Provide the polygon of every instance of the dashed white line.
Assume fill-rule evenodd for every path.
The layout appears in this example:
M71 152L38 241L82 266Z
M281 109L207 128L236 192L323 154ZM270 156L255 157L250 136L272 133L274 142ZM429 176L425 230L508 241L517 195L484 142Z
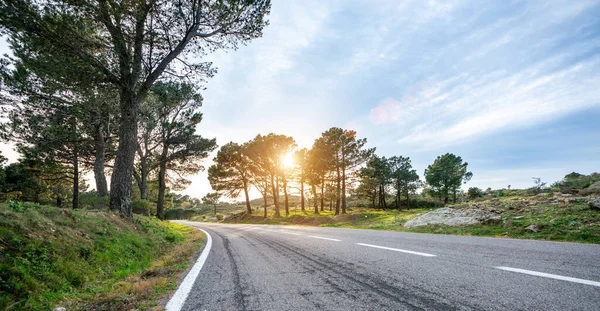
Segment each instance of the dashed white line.
M186 276L173 296L168 302L165 309L168 311L179 311L183 306L207 258L212 246L212 239L209 233L202 229L198 228L197 229L205 233L207 239L205 247L202 252L198 259L192 268Z
M309 237L313 238L326 240L339 242L342 240L336 239L323 237L315 236L307 235L307 237Z
M300 236L302 234L290 232L285 231L281 231L281 233L287 234Z
M412 251L408 250L393 248L375 245L360 243L355 243L358 245L376 248L394 251L405 253L422 256L429 257L436 257L437 255L419 252Z
M507 267L494 267L497 269L514 272L526 274L530 275L543 277L560 280L583 284L595 286L600 287L600 282L570 277L552 274L541 272L534 271L522 269Z

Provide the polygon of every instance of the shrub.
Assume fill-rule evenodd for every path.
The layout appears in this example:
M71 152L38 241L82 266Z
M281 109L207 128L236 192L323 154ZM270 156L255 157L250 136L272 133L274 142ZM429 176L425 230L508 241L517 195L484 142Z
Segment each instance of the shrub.
M219 213L218 212L215 216L217 219L218 220L220 221L223 220L224 216L223 214Z
M135 214L143 215L148 216L157 214L156 213L156 209L154 205L150 202L146 200L138 199L132 201L132 212Z
M97 196L95 190L90 192L84 192L79 195L79 200L81 207L88 209L100 210L102 209L109 210L109 196L101 197Z
M172 209L167 209L164 213L164 218L167 219L171 220L180 219L189 219L194 216L198 214L195 210L176 208L170 208Z
M484 193L480 188L476 187L470 187L467 192L467 196L471 199L479 198L484 196Z

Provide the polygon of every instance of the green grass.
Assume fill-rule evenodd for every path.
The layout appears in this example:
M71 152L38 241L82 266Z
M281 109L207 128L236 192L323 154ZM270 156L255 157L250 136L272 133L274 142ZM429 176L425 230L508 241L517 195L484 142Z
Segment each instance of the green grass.
M310 211L305 212L291 211L289 216L275 217L272 208L269 209L267 218L263 218L262 208L251 215L240 218L232 217L224 221L229 223L295 225L301 225L398 231L424 233L461 235L544 240L555 241L564 241L600 244L600 212L589 209L585 202L573 202L568 204L554 205L542 205L531 207L517 207L511 206L510 202L520 200L522 197L506 197L494 208L499 212L503 222L496 224L452 227L436 225L420 227L409 229L403 227L404 223L422 213L426 213L430 209L415 209L399 211L395 210L381 210L362 208L354 208L349 210L348 214L335 216L333 212L325 211L317 215ZM539 232L534 232L524 228L533 224L539 228Z
M87 309L90 304L97 310L122 309L121 307L135 308L154 305L160 296L148 297L147 293L160 294L175 288L180 272L185 269L202 241L190 228L137 215L132 222L106 212L76 211L51 207L33 207L18 212L0 204L0 310L50 310L58 305L71 307L67 309ZM135 278L154 269L165 270L160 261L170 263L168 271L161 276L161 280L143 286L143 291L139 291L140 283ZM178 250L183 256L181 260L165 259L166 254L185 245L185 249Z
M600 244L600 212L589 209L586 203L579 202L562 205L543 205L518 209L507 207L499 207L503 222L498 224L456 227L440 226L428 226L411 229L411 232L436 233L462 235L485 236L556 241L563 241ZM525 229L531 225L536 225L539 229L538 233Z

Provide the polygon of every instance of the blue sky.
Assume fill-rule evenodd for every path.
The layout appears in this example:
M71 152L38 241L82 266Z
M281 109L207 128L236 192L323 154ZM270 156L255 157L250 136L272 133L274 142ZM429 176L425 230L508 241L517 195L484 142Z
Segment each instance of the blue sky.
M333 126L353 129L383 156L401 155L410 156L419 174L439 155L452 152L466 159L474 176L467 186L490 187L530 187L534 176L552 183L571 171L586 173L600 170L600 1L432 1L366 0L360 1L274 0L270 20L263 37L235 51L218 52L207 57L220 71L206 85L203 123L197 128L202 135L216 138L221 146L229 141L244 142L261 133L275 132L293 136L301 147L309 147L320 133ZM205 173L200 173L185 192L199 198L210 190Z

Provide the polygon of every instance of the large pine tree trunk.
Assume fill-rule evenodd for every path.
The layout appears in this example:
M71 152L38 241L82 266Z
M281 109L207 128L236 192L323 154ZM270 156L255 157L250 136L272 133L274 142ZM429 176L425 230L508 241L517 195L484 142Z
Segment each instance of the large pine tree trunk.
M139 188L140 188L140 195L141 199L146 200L148 200L148 173L147 164L145 163L141 163L141 172Z
M317 198L317 194L316 185L313 184L311 185L314 196L313 202L314 212L315 214L319 214L318 203Z
M280 217L279 203L279 199L278 197L279 195L278 186L276 186L275 177L271 176L271 184L274 202L275 210L275 216L273 217Z
M72 208L74 209L78 209L79 207L79 170L78 151L77 147L74 148L73 157L73 193Z
M95 147L95 157L93 169L97 196L104 197L108 195L108 187L107 183L104 169L106 148L106 141L104 135L103 127L104 123L99 122L95 128L96 134L94 139Z
M401 187L399 181L396 185L396 208L399 210L401 210L401 206L400 202L401 198Z
M340 202L341 178L339 163L339 155L336 155L336 162L337 160L336 169L336 198L335 215L339 215L340 213Z
M321 183L320 200L320 207L321 211L324 211L324 194L325 182L325 178L323 175L322 183Z
M157 217L162 220L164 220L164 207L166 187L166 179L165 181L166 173L167 158L168 152L168 146L163 144L163 149L160 158L158 180L158 190L157 213Z
M374 208L375 208L377 193L377 190L375 190L372 195L371 200L372 198L372 202L371 207Z
M267 194L266 189L264 195L263 193L264 207L263 205L264 209L264 216L262 217L266 218L267 216L267 208L268 204L267 199Z
M346 214L346 187L346 179L345 168L346 170L345 163L345 156L343 148L342 151L342 177L341 181L342 185L341 192L341 201L342 199L341 206L342 214Z
M131 200L132 182L132 177L134 165L135 152L137 144L137 127L139 104L138 100L133 89L124 89L121 93L119 133L119 143L112 175L111 177L110 198L110 209L119 212L122 217L128 218L132 218Z
M287 184L287 180L285 176L282 176L284 192L284 202L286 217L289 216L289 204L288 193Z
M249 196L248 191L248 185L246 180L244 180L244 191L246 203L247 211L248 214L251 214L252 212L252 208L251 208Z
M300 184L301 184L300 190L301 198L301 211L304 212L305 212L305 202L304 185L304 180L301 180Z

